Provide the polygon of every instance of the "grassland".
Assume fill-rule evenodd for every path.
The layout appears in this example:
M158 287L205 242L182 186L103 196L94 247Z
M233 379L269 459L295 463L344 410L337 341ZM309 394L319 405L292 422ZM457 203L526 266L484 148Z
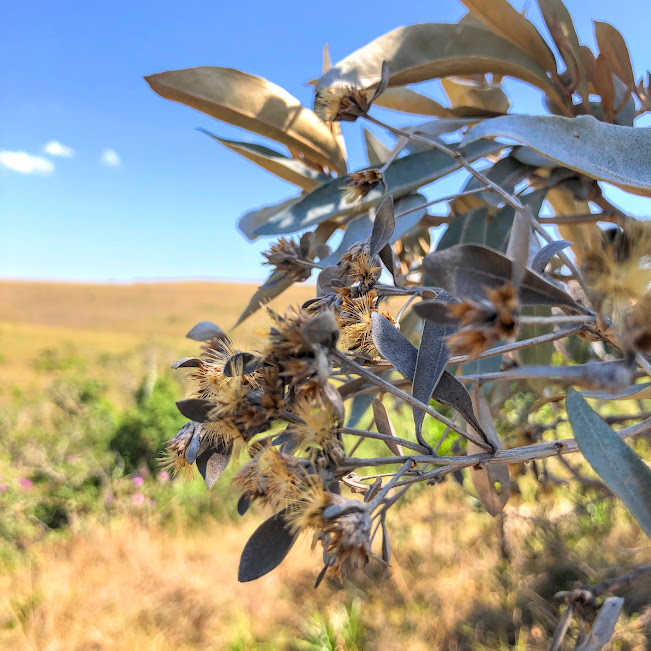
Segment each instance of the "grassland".
M103 444L117 426L133 419L138 388L148 374L167 379L171 360L196 352L196 346L182 336L198 320L209 319L229 328L255 288L221 283L170 283L101 286L0 281L0 435L7 444L0 453L0 539L4 539L0 585L0 647L10 649L382 649L547 649L560 612L552 594L577 582L595 582L651 560L648 541L621 505L599 490L581 487L551 462L546 471L566 483L538 482L523 468L512 468L520 492L511 497L503 518L494 519L483 512L468 483L449 482L415 491L407 504L388 518L394 550L389 573L374 563L343 587L334 581L312 590L320 559L303 538L277 571L251 584L238 584L236 570L242 545L264 515L255 509L243 519L234 515L235 491L226 478L211 493L200 483L165 482L157 470L127 471ZM620 619L612 649L645 650L650 623L651 586L635 584L625 590L626 612ZM235 336L244 344L255 345L254 331L265 323L262 315ZM282 297L278 307L310 297L312 287L298 287ZM83 397L96 382L105 388L90 397Z

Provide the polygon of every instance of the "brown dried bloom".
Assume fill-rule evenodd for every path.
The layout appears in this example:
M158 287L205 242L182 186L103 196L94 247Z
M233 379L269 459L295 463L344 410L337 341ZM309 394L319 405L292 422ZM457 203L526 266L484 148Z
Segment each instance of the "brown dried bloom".
M301 249L300 244L292 239L281 237L277 242L273 243L269 249L261 254L268 259L262 264L267 264L272 266L277 270L285 272L293 279L297 282L301 282L310 277L311 269L305 265L301 264L300 261L309 261Z
M515 289L509 282L497 290L486 288L487 300L477 301L468 299L460 303L447 305L449 314L460 321L460 329L448 338L448 346L452 354L476 356L501 339L513 337L517 334L517 311L518 307Z
M646 354L651 353L651 292L646 294L631 307L624 315L622 319L617 338L623 350L642 353Z
M372 339L372 313L378 311L379 299L377 293L373 290L354 298L350 290L343 293L343 301L337 313L337 319L341 332L340 345L343 350L371 357L377 356L377 352ZM384 314L390 320L394 322L390 315Z
M300 498L301 493L305 491L306 474L304 469L300 466L296 458L283 454L274 447L267 447L253 459L245 464L232 480L251 501L258 500L272 511L276 512L285 508Z
M297 436L299 443L298 449L310 453L324 451L332 458L337 459L343 456L343 446L338 436L338 428L337 417L330 403L326 401L320 395L315 399L310 396L301 396L294 406L292 410L303 422L292 426L292 430Z
M368 243L354 244L341 258L338 264L339 272L343 278L347 278L352 284L357 283L366 291L372 287L377 281L381 273L381 267L376 259L371 258L368 246Z
M342 192L347 203L359 203L374 189L381 183L386 192L386 184L382 172L377 169L369 169L356 172L350 174L348 183L342 187Z
M318 91L315 98L314 109L315 113L323 122L344 121L354 121L368 112L371 104L365 91L353 86L342 86L340 87L325 88Z
M616 228L601 231L600 236L589 241L583 252L583 262L581 270L592 293L591 297L601 312L618 319L633 303L651 291L651 222L628 218L622 229Z
M371 521L368 509L361 501L347 499L324 490L321 484L313 480L297 501L290 505L288 520L290 527L295 531L315 530L313 545L320 540L327 558L326 567L332 570L340 579L348 572L366 564L371 554L370 534L371 530Z
M185 460L185 454L195 434L197 428L202 428L201 424L190 421L184 425L174 437L168 441L166 450L163 454L161 461L161 466L172 473L175 476L182 474L185 480L190 482L194 477L194 466Z

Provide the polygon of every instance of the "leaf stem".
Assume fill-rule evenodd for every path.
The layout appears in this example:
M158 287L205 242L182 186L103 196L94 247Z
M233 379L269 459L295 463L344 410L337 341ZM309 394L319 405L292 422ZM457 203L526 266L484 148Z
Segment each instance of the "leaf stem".
M491 447L485 442L471 435L434 409L423 403L409 394L396 387L382 378L370 372L362 366L351 360L342 352L335 349L331 354L342 364L352 369L358 374L374 384L411 405L423 411L441 422L464 438L471 441L480 447L485 450L490 451Z
M391 435L348 427L341 427L341 433L362 437L370 438L400 445L418 452L426 454L429 450L422 445Z

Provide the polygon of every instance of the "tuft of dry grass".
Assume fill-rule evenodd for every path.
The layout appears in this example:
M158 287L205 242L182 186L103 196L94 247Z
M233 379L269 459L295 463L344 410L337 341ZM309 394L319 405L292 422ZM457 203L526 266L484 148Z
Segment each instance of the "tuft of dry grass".
M394 534L393 564L387 577L377 564L347 583L344 591L336 581L312 590L319 559L302 537L279 569L254 583L238 584L236 578L240 550L260 518L254 514L237 523L208 522L202 528L172 529L154 517L149 520L127 518L92 527L89 522L66 541L45 540L33 549L31 566L0 578L0 646L13 649L318 649L314 636L329 625L340 636L338 649L471 649L546 648L558 616L549 591L613 570L623 561L639 564L650 557L641 533L623 519L602 550L579 557L559 557L561 538L573 529L571 518L542 526L547 505L507 507L507 542L512 554L508 560L500 555L499 521L477 512L458 485L448 483L419 497L388 522ZM623 616L619 628L622 649L644 650L643 618ZM629 595L632 604L651 600L650 586L636 586ZM353 603L360 604L360 622L349 622ZM548 548L544 554L534 551L536 539Z

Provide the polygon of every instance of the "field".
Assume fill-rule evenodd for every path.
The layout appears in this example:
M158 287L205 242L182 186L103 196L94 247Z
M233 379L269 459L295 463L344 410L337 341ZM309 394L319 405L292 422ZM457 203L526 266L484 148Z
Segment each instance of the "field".
M238 554L264 514L253 509L243 519L235 514L236 492L225 475L211 492L200 482L172 481L157 465L155 452L183 421L172 405L183 389L168 367L176 358L197 353L197 346L183 336L196 321L210 319L229 329L253 291L253 286L221 283L174 283L109 285L31 283L0 281L0 437L5 444L0 449L0 647L10 649L339 649L350 651L365 649L547 649L561 610L552 595L579 582L595 583L651 560L648 540L623 507L600 488L579 483L554 460L546 466L547 481L537 482L525 467L511 469L518 486L502 517L492 518L482 510L469 482L449 481L409 492L409 501L387 520L394 543L389 572L373 563L343 586L332 580L313 590L320 555L302 538L278 570L252 584L237 583ZM643 650L651 627L651 586L637 581L621 591L627 602L610 649ZM263 314L234 334L235 340L250 347L266 320ZM313 287L296 287L282 297L277 306L301 302L313 294ZM648 455L648 442L640 440L641 453Z

